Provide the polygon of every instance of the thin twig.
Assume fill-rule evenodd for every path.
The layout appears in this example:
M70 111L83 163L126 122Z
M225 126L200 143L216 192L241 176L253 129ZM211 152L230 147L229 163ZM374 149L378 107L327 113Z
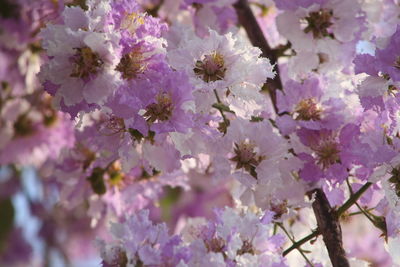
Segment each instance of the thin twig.
M338 217L339 217L351 207L372 184L373 183L367 183L363 186L346 201L336 212ZM283 252L283 256L285 256L291 252L292 250L296 249L311 240L315 238L320 234L318 228L312 232L312 233L301 239L295 243L290 247Z
M361 213L362 214L368 218L366 219L369 219L373 224L374 222L374 221L364 209L359 205L357 201L356 200L354 204L357 206ZM350 195L351 197L354 193L351 186L348 178L347 177L346 182L349 189Z
M352 195L350 197L336 212L337 216L339 217L351 207L362 195L372 184L373 183L368 182L362 186L359 190Z
M363 212L361 211L357 211L359 212L353 212L346 215L348 216L353 216L363 214ZM368 209L364 210L368 212L375 210L374 209L376 208L370 208Z
M285 228L282 223L276 223L276 225L278 225L283 231L287 236L293 244L296 243L296 242L292 236L290 234ZM296 248L306 261L311 267L314 267L313 263L310 261L301 249L300 247L296 247Z
M283 252L283 256L285 256L291 252L292 250L297 249L302 246L302 245L315 238L319 235L319 233L318 229L317 229L312 232L312 233L296 242L290 247Z
M223 119L223 120L225 127L228 127L230 123L228 119L226 117L223 110L220 108L214 106L214 108L218 109ZM222 102L220 98L216 89L214 89L214 93L218 104L219 103L222 104ZM224 132L225 135L226 131L226 129Z

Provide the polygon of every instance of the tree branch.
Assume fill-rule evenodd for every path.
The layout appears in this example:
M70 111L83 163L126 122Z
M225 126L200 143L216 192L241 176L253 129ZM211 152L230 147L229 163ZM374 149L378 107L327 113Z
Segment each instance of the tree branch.
M342 239L342 233L338 217L336 211L331 207L327 198L324 192L320 189L316 189L311 192L315 194L315 200L312 205L316 218L319 232L322 234L324 242L327 248L330 259L332 263L333 267L350 267L349 263L346 257L346 254L343 248Z
M315 193L315 200L312 205L317 221L318 229L308 236L295 243L288 249L284 251L283 256L287 255L292 249L299 249L300 246L322 233L324 242L327 248L333 267L345 267L349 266L342 243L342 234L339 219L340 215L353 205L362 194L367 190L369 186L368 183L364 186L336 211L330 205L325 193L320 189L315 189L310 193ZM265 85L269 92L275 110L277 113L276 98L276 90L282 90L282 84L277 63L278 57L276 51L271 49L249 5L247 0L239 0L234 4L240 24L244 27L250 40L253 45L261 49L263 56L269 58L272 64L276 65L276 75L274 79L268 81Z
M282 85L279 73L279 70L277 62L277 56L274 50L270 48L270 47L250 7L247 0L238 0L234 5L236 12L238 16L239 22L244 28L253 46L260 48L262 52L262 56L266 57L270 60L271 64L275 65L276 76L272 80L268 80L264 85L268 90L275 110L277 113L276 98L276 90L282 90Z
M373 183L368 182L362 186L357 192L353 193L349 199L340 207L337 209L336 214L337 218L341 218L339 217L350 208L362 195L372 184ZM292 250L296 249L304 244L309 241L316 237L320 234L318 227L317 229L312 232L312 233L296 242L290 247L283 252L283 256L285 256L291 252Z

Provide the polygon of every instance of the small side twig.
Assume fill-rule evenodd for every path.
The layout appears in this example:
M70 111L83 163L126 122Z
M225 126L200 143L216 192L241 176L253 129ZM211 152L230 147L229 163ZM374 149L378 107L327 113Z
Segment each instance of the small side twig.
M223 109L224 106L220 98L216 89L214 89L214 93L218 104L220 104L223 106L215 105L214 103L213 107L219 110L220 113L223 119L223 128L222 126L221 131L222 129L225 135L227 131L227 128L230 124L229 118L228 120L224 112L225 111L227 111L234 114L234 112L229 109L229 108L225 106L226 109ZM221 124L220 125L221 127Z
M317 229L312 232L312 233L307 236L303 238L298 241L294 242L291 247L290 247L284 251L283 252L283 256L285 256L291 252L292 250L300 248L302 245L315 238L320 234L318 230L319 229Z
M340 206L336 212L338 218L352 206L362 195L372 184L373 183L368 182L360 188L357 192L351 194L351 196L341 207ZM292 250L296 249L311 240L317 237L320 233L318 228L312 232L312 233L296 242L290 247L283 252L283 256L285 256L291 252Z
M362 186L358 191L351 195L351 196L337 211L337 217L339 217L346 211L362 196L364 192L368 190L368 188L373 184L369 182L368 182Z
M282 223L278 223L275 225L278 225L283 231L287 236L293 244L297 242L294 239L286 229L283 225ZM314 267L313 263L309 260L301 248L298 246L296 248L302 256L311 267Z

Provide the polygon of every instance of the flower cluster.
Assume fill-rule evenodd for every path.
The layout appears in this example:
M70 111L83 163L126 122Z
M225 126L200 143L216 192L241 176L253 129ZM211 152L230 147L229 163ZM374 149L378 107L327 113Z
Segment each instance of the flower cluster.
M287 266L283 258L276 253L280 251L285 237L278 235L271 235L272 226L271 221L274 213L267 213L261 217L250 211L242 213L230 208L216 211L217 220L206 222L193 220L187 224L181 235L169 236L166 224L154 224L148 219L149 212L145 209L130 217L123 223L115 223L111 225L111 232L114 238L113 242L98 241L98 245L103 261L103 266L135 266L139 265L164 266L259 266Z
M87 247L97 234L103 235L108 220L117 221L110 229L114 240L97 241L103 266L328 266L334 254L321 248L329 233L354 264L370 264L376 266L400 266L394 252L399 241L400 153L400 51L399 4L394 0L120 0L15 0L0 0L0 218L8 218L0 224L0 265L17 266L29 261L50 267L54 250L66 263L87 253L71 247ZM33 259L37 253L29 244L19 214L21 205L41 222L36 235L46 243L43 259ZM358 234L368 236L363 247L351 233L362 215L366 217ZM329 230L321 226L321 217L333 221ZM369 251L374 245L380 254L372 259ZM18 257L17 249L25 256Z

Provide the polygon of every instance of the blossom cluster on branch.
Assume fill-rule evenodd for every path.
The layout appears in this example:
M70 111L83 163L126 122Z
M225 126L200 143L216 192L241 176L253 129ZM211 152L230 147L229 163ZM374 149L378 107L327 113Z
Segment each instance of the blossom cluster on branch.
M400 79L400 3L396 0L34 0L0 0L0 219L0 247L0 265L11 266L52 266L57 258L66 265L73 264L88 255L96 255L101 266L364 266L400 266L398 251L400 247L400 100L398 90ZM27 235L24 223L18 221L22 198L30 215L40 222L35 236L45 243L40 251Z

